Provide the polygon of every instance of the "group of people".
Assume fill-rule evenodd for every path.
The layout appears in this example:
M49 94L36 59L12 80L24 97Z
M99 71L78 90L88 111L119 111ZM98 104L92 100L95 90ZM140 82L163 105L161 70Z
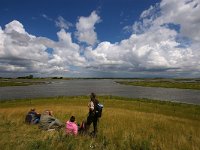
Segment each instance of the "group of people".
M76 123L75 118L75 116L71 116L69 120L67 121L65 125L58 119L54 117L53 113L51 110L47 110L45 111L41 114L37 113L34 108L31 109L26 116L25 121L26 123L33 124L39 124L39 128L43 130L47 130L49 131L54 130L58 130L63 127L65 126L66 127L66 131L65 129L67 135L87 134L89 133L89 129L91 124L93 123L93 126L94 130L89 134L96 137L97 131L97 125L98 121L101 116L103 105L102 106L96 98L96 97L95 93L91 93L90 97L90 101L88 104L89 111L87 119L87 121L83 121L80 125Z

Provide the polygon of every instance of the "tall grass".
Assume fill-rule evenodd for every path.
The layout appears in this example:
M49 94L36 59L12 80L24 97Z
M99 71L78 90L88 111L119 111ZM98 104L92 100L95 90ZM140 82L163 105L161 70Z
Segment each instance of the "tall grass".
M43 99L11 101L0 102L0 149L43 149L41 150L49 149L67 149L72 150L105 149L109 150L122 149L134 149L138 150L159 149L165 150L188 149L198 150L200 146L200 106L194 105L173 103L169 102L150 101L146 100L127 99L115 97L99 97L100 102L104 104L103 116L100 119L98 126L98 134L97 138L92 138L88 136L80 136L74 137L70 136L66 137L64 129L58 132L56 131L52 132L42 131L38 129L37 125L26 125L24 122L25 115L30 108L35 107L40 113L46 109L50 109L53 110L55 116L64 122L68 120L71 115L75 115L77 123L87 118L87 103L89 98L85 97L61 97L59 98Z
M146 81L117 81L117 83L128 85L139 86L152 87L156 87L171 88L186 89L193 89L200 90L200 82L181 82L177 80L178 81L170 81L156 80L148 81L144 80Z
M34 79L0 79L0 87L13 86L27 86L37 84L45 84L45 80L36 79L38 80Z

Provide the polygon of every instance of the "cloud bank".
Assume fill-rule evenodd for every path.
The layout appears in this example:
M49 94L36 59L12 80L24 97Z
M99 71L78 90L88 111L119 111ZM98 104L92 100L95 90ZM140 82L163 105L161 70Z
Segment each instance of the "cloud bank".
M15 20L5 26L5 28L3 31L0 27L0 67L1 73L27 73L52 74L60 74L69 71L69 66L82 66L82 64L85 64L85 59L79 55L79 45L72 42L71 35L70 33L66 33L64 29L62 29L57 33L58 41L56 42L44 37L37 37L26 32L22 24ZM49 53L48 50L49 48L53 49L52 53Z
M7 24L4 29L0 28L0 67L1 75L15 73L33 73L40 75L45 74L52 75L61 74L65 75L70 73L73 74L79 73L80 77L83 70L89 72L95 71L101 73L103 77L103 72L109 72L118 74L123 77L127 74L131 76L138 75L145 75L166 76L199 77L200 75L200 43L200 17L197 12L200 12L200 4L198 0L185 0L181 1L171 0L163 0L159 3L142 12L139 20L128 26L129 30L132 32L130 37L115 43L105 41L98 43L97 33L95 31L95 24L101 21L100 16L94 11L87 17L81 16L76 24L77 31L74 34L80 43L73 42L72 35L73 34L65 31L68 27L62 18L58 19L58 25L62 29L57 33L58 41L54 41L45 37L38 37L27 33L23 25L19 21L15 20ZM82 46L82 42L86 43L88 46ZM50 48L53 52L48 52Z

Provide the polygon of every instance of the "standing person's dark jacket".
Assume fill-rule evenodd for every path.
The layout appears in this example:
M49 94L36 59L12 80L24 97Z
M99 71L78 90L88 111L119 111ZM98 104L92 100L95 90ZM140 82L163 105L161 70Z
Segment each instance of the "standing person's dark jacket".
M88 131L91 124L93 123L93 127L94 129L92 133L94 135L96 135L97 131L97 127L98 117L96 114L96 107L99 102L96 98L96 95L93 93L92 92L90 97L91 99L89 103L88 102L89 114L87 118L86 126L86 130Z

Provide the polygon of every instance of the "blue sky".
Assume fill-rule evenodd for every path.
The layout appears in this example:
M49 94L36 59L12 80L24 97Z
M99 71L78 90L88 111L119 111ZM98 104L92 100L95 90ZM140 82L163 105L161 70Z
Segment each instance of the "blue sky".
M53 76L57 75L83 77L199 77L200 73L199 62L198 58L200 55L199 48L199 35L200 17L196 14L200 9L199 0L185 0L181 1L171 0L76 0L37 0L33 1L21 0L16 1L8 0L2 0L0 7L0 59L0 76L15 76L31 74L38 76Z
M113 42L117 42L127 36L122 30L124 26L133 24L133 22L139 19L139 17L143 10L148 9L152 5L153 5L160 0L97 0L43 0L42 1L38 0L33 1L21 0L16 1L10 0L2 0L0 6L1 14L0 12L1 23L0 21L2 27L13 20L17 20L21 22L29 33L39 36L44 36L56 40L56 32L58 32L59 28L55 26L54 20L61 16L65 19L73 24L76 23L79 16L89 16L92 11L96 10L101 17L102 18L102 22L96 26L96 31L101 41L108 40ZM74 26L68 30L71 32L75 30ZM44 15L50 19L45 20Z

